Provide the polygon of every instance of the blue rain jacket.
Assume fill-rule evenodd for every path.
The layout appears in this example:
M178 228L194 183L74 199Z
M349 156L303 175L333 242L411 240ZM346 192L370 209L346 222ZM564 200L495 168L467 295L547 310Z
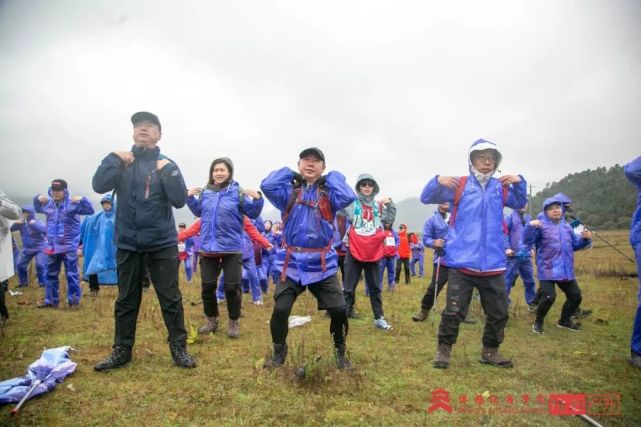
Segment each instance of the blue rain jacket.
M625 165L624 172L627 179L636 187L638 192L636 209L632 217L630 232L630 242L633 247L641 245L641 156Z
M552 222L546 215L539 215L540 226L536 227L526 224L523 234L523 241L525 245L534 245L536 250L537 276L539 280L558 281L569 281L575 279L574 268L574 251L580 250L591 244L591 239L577 238L570 225L562 220L557 223ZM543 206L543 213L546 207L554 203L562 203L561 199L552 197L545 200Z
M294 247L322 249L328 247L333 240L334 230L334 223L324 220L317 208L295 202L284 225L283 236L284 244ZM286 274L290 279L305 286L322 280L336 273L338 269L337 254L332 246L325 252L325 272L322 268L320 252L303 252L291 251ZM289 167L285 167L269 174L261 183L261 189L269 201L284 214L289 200L294 188L292 183L293 172ZM328 197L332 212L335 216L338 211L350 205L356 198L354 192L346 182L344 175L336 171L331 171L326 176L326 186L328 190ZM317 184L309 185L304 183L302 189L302 199L314 203L317 199ZM276 270L282 272L286 254L286 250L277 251L274 262Z
M40 220L36 219L34 207L31 205L23 206L22 210L28 212L28 217L22 224L14 223L11 227L11 231L17 231L20 233L24 254L31 254L38 253L44 249L46 245L46 227ZM32 224L31 221L35 221Z
M511 249L514 251L516 257L530 257L531 253L532 245L526 245L523 241L523 231L525 227L525 224L529 223L531 219L530 215L525 213L522 217L517 210L513 210L510 214L505 216L505 222L508 232L505 236L505 247Z
M114 190L119 202L116 210L115 243L118 248L130 251L155 251L178 244L177 235L172 207L179 208L184 207L187 197L187 190L181 173L177 165L171 161L159 171L156 168L156 162L162 159L171 160L161 154L158 147L149 149L133 145L134 162L126 168L118 155L111 153L104 158L94 175L92 185L95 192L102 194Z
M83 259L83 279L88 280L88 275L97 274L99 284L110 285L118 283L116 267L116 254L117 250L114 244L115 214L115 205L112 201L111 195L107 194L101 200L101 204L106 201L112 203L112 210L108 211L102 211L93 215L86 217L81 226L81 236Z
M423 244L427 247L434 249L434 241L440 239L446 239L448 230L448 225L442 215L437 211L425 221L423 229ZM435 265L438 261L442 264L446 263L444 255L445 251L443 247L440 251L434 250L433 257L433 262Z
M82 197L80 201L76 202L71 201L69 195L68 190L64 190L65 194L64 199L59 203L55 203L51 197L51 188L49 192L50 199L43 204L38 199L37 194L32 201L36 212L45 214L46 218L47 240L45 247L45 253L50 254L56 254L65 253L71 251L77 251L80 240L80 215L92 215L94 210L90 202L86 197Z
M242 253L243 227L243 214L252 219L257 218L261 213L264 203L263 196L258 201L244 195L238 183L232 180L228 186L218 191L210 189L205 189L198 199L194 196L190 196L187 202L190 209L194 215L201 218L200 242L200 253ZM241 197L244 197L241 204Z

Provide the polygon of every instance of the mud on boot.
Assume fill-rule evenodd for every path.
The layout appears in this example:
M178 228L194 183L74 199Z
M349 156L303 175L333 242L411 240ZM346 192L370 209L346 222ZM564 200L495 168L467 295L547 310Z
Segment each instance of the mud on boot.
M511 360L507 359L501 355L497 348L493 348L484 346L481 354L480 363L487 364L497 367L506 368L510 368L514 366Z
M198 334L199 334L203 335L211 333L215 333L217 329L219 324L219 320L218 317L214 316L210 317L209 316L205 316L205 324L198 329Z
M281 366L285 363L287 356L288 351L288 347L286 343L281 344L273 344L273 356L269 360L264 363L263 368L267 369Z
M426 320L428 316L429 311L425 309L420 309L422 310L418 313L412 316L412 320L414 321L421 322Z
M122 367L132 361L132 351L130 347L121 345L121 346L114 345L111 353L106 359L99 363L94 366L94 370L99 371L105 371Z
M449 362L452 350L452 346L444 343L439 343L435 357L433 361L433 367L440 369L447 369L449 366Z
M352 370L353 368L351 361L347 358L346 353L346 345L340 345L335 348L336 363L338 370Z
M195 368L197 365L195 361L187 352L185 346L170 346L170 351L174 362L177 366L187 368Z

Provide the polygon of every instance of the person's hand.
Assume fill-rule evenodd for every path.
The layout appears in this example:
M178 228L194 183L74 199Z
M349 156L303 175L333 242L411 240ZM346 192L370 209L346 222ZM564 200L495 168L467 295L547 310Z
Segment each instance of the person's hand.
M170 163L170 161L166 159L160 159L162 160L157 160L156 165L156 169L159 171L168 164Z
M77 251L77 255L78 257L82 257L83 256L82 253L82 249L78 249Z
M439 176L438 178L438 182L439 184L447 187L452 189L456 189L457 188L459 184L459 180L457 177L447 176Z
M517 175L504 175L499 178L499 180L503 186L507 186L506 185L518 183L522 181L521 177Z
M15 224L24 224L25 221L24 218L21 217L21 218L15 221Z
M202 193L203 189L200 187L193 187L188 190L188 196L192 196L199 195Z
M35 224L36 220L34 219L33 219L29 221L30 226L31 225Z
M539 227L540 225L540 220L532 220L528 223L532 226L535 227Z
M304 178L303 177L300 173L296 172L293 172L293 176L292 181L293 185L296 186L301 184L304 182Z
M588 230L583 230L581 233L582 238L587 239L592 239L592 232Z
M389 203L391 202L391 198L390 197L386 197L382 199L382 202L384 205Z
M80 196L75 196L71 197L71 199L72 204L73 203L77 203L81 201L82 199L82 197Z
M245 195L246 195L256 200L261 198L261 194L257 191L252 189L244 189L243 191Z
M439 249L443 248L444 244L444 240L442 239L436 239L435 241L434 239L433 246L438 249Z
M513 257L514 255L514 251L512 249L508 248L506 251L506 255L509 257Z
M132 152L118 151L120 152L112 152L115 154L124 162L125 166L126 167L127 167L132 164L134 160L134 156Z
M41 204L45 204L49 200L47 196L41 195L38 196L38 200Z
M265 248L270 251L275 247L271 244L270 244Z

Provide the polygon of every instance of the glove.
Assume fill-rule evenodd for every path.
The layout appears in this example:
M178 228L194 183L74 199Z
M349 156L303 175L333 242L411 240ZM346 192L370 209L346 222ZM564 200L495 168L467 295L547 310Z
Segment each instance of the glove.
M293 171L293 175L292 182L294 186L298 186L302 184L304 180L304 179L300 173L294 172Z
M323 175L318 179L317 184L318 186L322 186L326 184L326 175Z

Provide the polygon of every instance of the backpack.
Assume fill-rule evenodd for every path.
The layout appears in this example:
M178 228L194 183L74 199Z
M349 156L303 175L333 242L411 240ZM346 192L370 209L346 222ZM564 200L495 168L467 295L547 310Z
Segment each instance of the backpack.
M449 227L454 228L459 204L461 198L466 184L467 182L468 176L463 176L459 178L459 184L456 188L452 207L449 222ZM508 186L503 184L502 188L502 192L503 206L505 206L507 202L508 194ZM507 234L507 225L503 219L503 229L505 234Z

